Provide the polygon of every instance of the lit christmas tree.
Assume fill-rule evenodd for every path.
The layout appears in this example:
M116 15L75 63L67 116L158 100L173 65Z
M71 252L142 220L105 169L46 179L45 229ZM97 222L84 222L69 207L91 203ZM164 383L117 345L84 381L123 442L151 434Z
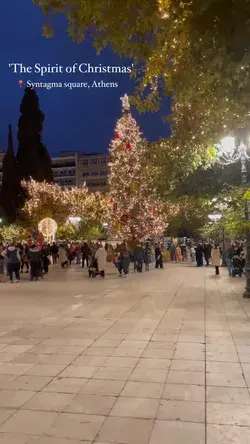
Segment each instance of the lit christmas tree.
M122 116L118 121L115 128L115 133L109 149L111 158L110 165L109 185L110 187L109 199L110 213L110 231L111 235L116 235L123 238L141 239L145 237L161 235L164 229L167 225L166 216L164 209L165 205L149 195L148 188L148 180L150 173L150 168L146 164L145 160L146 154L146 142L141 133L136 121L131 114L129 99L127 95L121 98L122 102Z

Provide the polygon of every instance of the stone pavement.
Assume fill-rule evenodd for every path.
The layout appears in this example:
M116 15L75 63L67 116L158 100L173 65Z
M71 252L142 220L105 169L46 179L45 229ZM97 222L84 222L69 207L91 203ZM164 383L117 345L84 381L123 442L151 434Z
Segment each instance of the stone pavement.
M12 284L0 284L0 444L167 444L250 444L250 301L242 298L244 280L230 279L226 276L214 277L212 268L197 269L181 265L167 265L165 270L152 270L141 275L133 274L127 279L119 279L111 266L106 280L88 279L82 269L74 267L68 270L54 269L46 282Z

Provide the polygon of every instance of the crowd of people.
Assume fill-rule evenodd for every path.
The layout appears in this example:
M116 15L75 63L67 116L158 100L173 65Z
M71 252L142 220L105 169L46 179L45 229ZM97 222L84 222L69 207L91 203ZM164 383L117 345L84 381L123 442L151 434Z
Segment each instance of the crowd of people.
M106 265L107 261L113 262L120 277L129 275L130 268L139 273L150 271L150 263L154 263L155 268L163 268L163 262L167 261L180 262L186 262L191 265L195 264L199 267L211 265L215 267L215 273L220 275L220 266L224 264L228 269L229 276L241 276L244 272L246 257L246 251L244 245L240 243L227 244L223 247L215 243L203 242L194 243L190 241L184 243L170 242L164 246L159 243L137 241L132 247L125 241L115 246L109 243L96 242L72 243L63 242L40 245L31 242L26 244L16 244L11 241L8 245L0 244L0 280L5 273L9 278L10 282L19 282L21 273L29 273L30 281L36 281L42 279L48 273L50 264L58 264L63 268L70 266L73 262L88 269L89 277L99 276L105 278Z
M35 243L24 244L11 242L7 244L0 243L0 282L2 281L1 276L6 275L11 283L20 281L20 273L29 273L30 281L37 281L43 279L49 270L49 266L59 263L62 268L70 266L73 262L84 267L88 268L89 277L94 277L98 276L105 278L106 265L108 257L117 269L119 276L128 276L131 262L134 264L134 271L141 273L145 264L145 271L149 271L149 265L152 261L152 253L154 256L155 268L163 268L163 264L162 247L158 244L153 248L148 243L144 244L138 241L133 249L129 246L125 241L115 247L107 243L104 246L102 242L92 243L83 242L83 244L76 242L76 244L63 242L49 244L39 245Z
M237 273L240 275L244 274L244 271L246 259L246 249L243 243L237 242L232 243L228 243L225 245L220 245L217 243L202 242L198 242L194 247L191 243L187 245L185 255L188 262L192 263L196 262L196 267L201 267L204 265L209 266L210 264L215 267L215 272L218 276L220 273L220 269L221 265L227 266L229 275L235 277Z
M0 278L6 273L11 283L20 281L20 274L25 272L30 274L30 281L43 279L44 274L47 274L49 269L51 251L49 245L43 245L39 247L33 243L29 245L17 244L11 241L8 245L0 244Z

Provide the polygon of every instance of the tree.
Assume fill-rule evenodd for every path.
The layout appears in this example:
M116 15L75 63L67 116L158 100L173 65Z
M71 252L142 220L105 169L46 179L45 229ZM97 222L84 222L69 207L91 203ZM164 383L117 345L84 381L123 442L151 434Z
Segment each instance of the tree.
M20 108L21 115L19 119L18 128L18 138L19 144L16 158L17 160L17 176L20 182L23 180L33 179L40 182L44 181L48 182L52 182L53 176L50 157L46 148L41 141L41 137L43 126L45 116L40 109L38 96L33 88L26 88L25 93ZM20 186L21 202L23 204L23 196L21 187Z
M27 197L23 210L24 215L35 224L44 218L49 217L56 220L59 225L65 223L70 216L83 218L82 219L97 223L102 223L108 219L108 211L106 197L101 195L100 193L89 193L86 186L82 186L81 188L63 189L57 184L36 181L32 179L27 181L22 181L22 186Z
M9 242L20 242L28 238L28 231L23 226L16 224L10 224L12 225L0 227L0 239Z
M16 220L16 202L17 198L16 194L17 186L17 180L16 176L17 172L17 165L15 156L13 143L12 130L11 125L9 125L8 138L8 146L7 151L4 157L2 167L3 175L2 180L2 184L0 196L0 202L5 216L10 224Z
M135 120L131 114L129 100L126 94L122 99L122 117L118 121L116 125L114 138L110 146L110 154L111 158L110 165L109 185L110 189L109 195L111 224L110 229L111 233L124 237L134 238L160 234L166 225L166 215L163 211L163 204L150 196L148 190L148 182L151 174L150 167L145 161L146 147L146 141L142 139L140 130Z
M250 56L250 0L131 0L102 2L102 0L84 0L77 2L70 0L33 0L46 12L49 24L52 14L58 12L66 14L69 26L68 33L78 43L90 32L98 52L110 44L114 51L123 56L132 58L135 64L135 76L140 69L138 91L137 104L141 110L156 109L162 96L172 95L172 135L170 146L174 149L179 146L179 153L190 152L190 164L196 165L201 159L205 160L211 146L224 135L235 131L239 128L248 126L250 102L250 72L249 68ZM49 37L54 33L51 26L44 25L44 34ZM160 160L167 152L168 145L160 155Z

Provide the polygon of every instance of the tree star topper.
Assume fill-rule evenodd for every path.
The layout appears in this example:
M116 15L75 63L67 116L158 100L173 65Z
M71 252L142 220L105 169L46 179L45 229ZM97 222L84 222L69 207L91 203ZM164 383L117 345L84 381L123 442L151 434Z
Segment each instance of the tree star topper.
M121 98L122 104L122 108L123 112L130 111L130 107L129 98L127 94L126 94L122 97Z

